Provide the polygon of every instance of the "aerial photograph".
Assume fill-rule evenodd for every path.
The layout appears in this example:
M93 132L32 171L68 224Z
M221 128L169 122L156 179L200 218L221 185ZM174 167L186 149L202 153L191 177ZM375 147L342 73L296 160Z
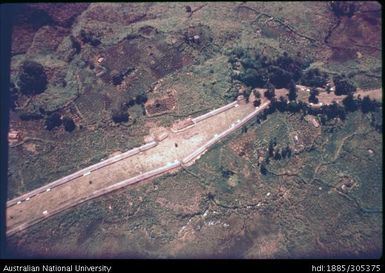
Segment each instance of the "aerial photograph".
M263 2L127 2L32 3L16 4L10 36L9 92L7 141L6 198L4 202L6 250L8 257L27 259L243 259L380 259L383 254L383 188L382 5L375 1L337 1Z

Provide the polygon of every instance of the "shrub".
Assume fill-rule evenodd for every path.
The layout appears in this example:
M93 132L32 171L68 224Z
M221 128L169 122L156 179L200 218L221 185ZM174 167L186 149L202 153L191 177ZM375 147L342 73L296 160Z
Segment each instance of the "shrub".
M85 30L81 30L80 33L81 40L85 43L87 43L94 47L95 47L101 44L100 40L94 37L93 33L84 31Z
M67 132L72 132L76 127L74 122L72 118L68 117L64 117L63 119L63 123L64 127Z
M115 123L126 122L128 121L129 117L128 112L123 108L119 108L121 109L116 109L112 110L112 119Z
M55 112L55 113L50 114L47 118L45 122L45 125L47 130L51 130L56 127L60 126L62 123L61 117L60 114Z

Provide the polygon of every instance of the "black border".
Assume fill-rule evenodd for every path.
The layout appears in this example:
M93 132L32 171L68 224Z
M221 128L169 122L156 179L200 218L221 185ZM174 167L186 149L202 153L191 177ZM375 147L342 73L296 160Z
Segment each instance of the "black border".
M111 272L119 272L129 270L143 270L153 268L156 270L162 269L180 272L189 271L201 271L206 272L210 270L234 270L242 272L252 270L255 272L277 272L284 271L317 272L312 270L312 266L324 267L322 272L326 272L326 265L381 265L381 271L385 271L384 255L379 259L309 259L303 260L299 259L285 260L276 259L272 260L220 260L222 259L210 260L195 259L189 260L182 259L168 260L142 259L119 260L117 259L68 259L64 260L60 259L19 259L6 251L5 218L7 191L8 148L7 135L9 123L9 78L10 74L9 67L11 51L11 33L13 18L17 10L20 5L8 3L0 5L0 31L1 36L0 45L0 84L1 88L0 97L0 134L1 144L0 153L1 157L0 164L0 199L1 203L0 216L0 269L2 272L5 265L73 265L101 265L112 266ZM384 72L382 69L382 79L384 82ZM384 32L382 28L382 41L384 36ZM384 235L383 237L383 247L384 245Z

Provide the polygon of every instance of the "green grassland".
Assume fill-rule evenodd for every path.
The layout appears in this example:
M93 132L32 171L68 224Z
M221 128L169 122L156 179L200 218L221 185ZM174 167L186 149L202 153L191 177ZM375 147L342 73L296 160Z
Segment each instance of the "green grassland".
M255 244L266 237L279 234L282 238L275 247L272 257L331 257L381 255L381 244L382 216L381 212L382 192L381 164L382 160L382 137L368 125L368 118L360 112L349 114L337 132L329 133L323 130L318 138L313 140L315 148L295 155L290 159L283 159L269 164L269 174L262 176L255 164L236 154L229 147L243 134L241 129L222 143L217 145L190 167L173 174L162 176L153 181L131 187L91 201L49 219L43 224L38 224L10 239L10 244L15 245L24 254L33 249L35 255L106 257L203 257L207 255L211 257L258 257L259 250L255 248ZM299 114L289 120L281 113L274 113L261 125L249 125L248 133L256 131L258 136L253 141L255 146L266 145L270 136L276 136L278 143L286 143L289 130L296 130L301 118ZM208 208L211 212L208 219L231 224L235 214L245 222L247 232L236 236L237 240L228 239L231 233L221 226L215 232L207 227L203 215ZM197 237L206 239L200 242L192 241L181 242L181 251L176 254L172 251L181 229L191 218ZM336 187L342 175L352 177L359 184L344 195L337 192ZM258 219L258 228L249 222L250 217ZM361 142L364 135L365 144L356 150L357 141ZM302 130L313 130L309 124L302 126ZM372 158L367 157L368 149L374 150ZM315 169L318 164L326 165L316 173ZM290 176L283 173L288 170L294 170ZM280 195L282 189L287 190L287 195ZM160 199L168 205L159 206ZM354 137L343 139L355 133ZM196 206L190 209L191 202Z
M30 256L69 257L224 258L380 257L382 247L382 135L370 126L371 114L349 113L346 120L315 128L299 114L281 113L277 111L260 124L252 122L211 149L192 166L87 202L50 218L8 239L8 245L15 255ZM185 9L186 3L131 3L129 9L122 3L93 3L78 17L69 32L77 38L81 30L91 31L102 41L99 47L83 44L80 53L70 56L71 48L68 35L55 50L39 54L28 53L13 55L11 65L11 80L17 82L19 66L23 60L39 61L50 74L47 90L29 100L25 97L20 98L20 108L11 113L11 127L22 132L28 139L22 144L9 148L8 197L12 198L99 161L115 151L123 151L141 145L149 129L146 123L154 121L159 126L169 126L177 119L198 115L228 103L234 91L231 66L228 62L229 53L235 48L255 49L272 58L287 52L293 56L297 55L329 74L345 73L361 88L377 88L381 86L382 65L379 51L360 47L349 51L349 59L337 58L333 48L322 41L336 20L326 2L189 3L193 10L202 7L189 16ZM111 109L117 104L139 94L146 94L149 99L164 95L170 89L175 90L176 110L159 116L146 117L141 105L128 107L129 121L118 124L111 121ZM275 138L279 147L293 144L290 136L296 132L305 148L288 159L270 160L267 174L262 176L255 155L257 148L267 148L269 141ZM22 113L39 114L42 108L46 112L57 111L61 114L79 118L76 130L70 134L61 127L48 132L44 127L44 119L21 121L18 116ZM126 87L115 87L108 78L98 77L89 64L104 55L109 70L134 67L136 71L126 77ZM256 137L247 144L246 156L237 155L231 147L242 136L254 133ZM201 44L186 43L184 35L188 32L200 34ZM356 184L346 192L340 192L341 180L350 178ZM162 79L159 94L152 93L153 83ZM343 34L330 37L332 43Z

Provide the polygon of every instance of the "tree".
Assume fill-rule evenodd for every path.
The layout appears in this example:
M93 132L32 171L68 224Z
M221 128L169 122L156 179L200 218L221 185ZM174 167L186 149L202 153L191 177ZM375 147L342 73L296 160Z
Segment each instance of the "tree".
M358 107L357 103L354 99L352 94L348 94L342 101L343 105L344 105L346 110L351 112L356 111Z
M249 101L249 100L251 93L251 89L249 88L245 88L243 93L246 103L250 102Z
M39 63L32 61L26 61L21 64L20 71L18 85L22 94L29 95L35 95L43 92L47 87L47 77L43 66Z
M278 102L276 103L278 111L283 112L286 110L287 106L287 99L282 96L280 96Z
M274 97L275 97L275 87L272 83L268 82L266 86L267 90L264 92L264 96L270 100Z
M47 117L47 118L45 122L45 126L47 130L51 130L56 127L60 126L62 124L61 115L59 113L55 112L51 114Z
M113 109L112 112L112 119L115 123L126 122L128 121L129 117L127 110L122 107L119 109Z
M72 118L65 116L62 121L65 129L68 132L72 132L76 127L74 122Z
M267 174L267 170L265 161L263 161L260 166L260 171L262 175L266 175Z
M343 75L338 75L333 78L333 81L335 85L335 95L339 96L342 95L347 95L356 91L356 87L354 83Z
M361 106L361 110L363 113L367 113L375 110L375 105L374 101L373 101L367 96L366 96L362 99Z
M287 103L287 110L290 112L294 113L299 112L301 108L300 108L299 104L295 101L290 101L288 105Z
M350 1L331 1L330 3L330 7L334 14L338 17L345 16L350 17L355 13L356 9L356 8L355 4Z
M315 88L311 88L310 93L310 95L308 99L310 103L318 104L319 101L317 97L319 93L319 91Z
M258 90L254 89L253 92L253 93L256 99L257 97L257 99L261 98L261 94Z
M274 155L274 145L275 147L274 142L274 140L270 140L269 142L268 151L268 155L269 157L273 157Z
M291 152L292 154L291 149L288 145L286 148L286 154L289 159L291 156Z
M289 101L295 101L297 97L297 89L296 84L293 79L289 82L288 89L289 90L288 95Z
M275 151L274 158L276 160L281 160L282 156L281 157L280 149L277 149L277 151Z
M142 95L138 95L135 100L136 104L141 105L147 102L148 99L146 94L140 94Z
M261 100L260 99L256 99L256 101L255 99L253 103L254 107L256 107L260 106L261 102Z
M122 82L124 78L124 75L121 73L115 70L111 71L111 80L113 85L120 85Z

